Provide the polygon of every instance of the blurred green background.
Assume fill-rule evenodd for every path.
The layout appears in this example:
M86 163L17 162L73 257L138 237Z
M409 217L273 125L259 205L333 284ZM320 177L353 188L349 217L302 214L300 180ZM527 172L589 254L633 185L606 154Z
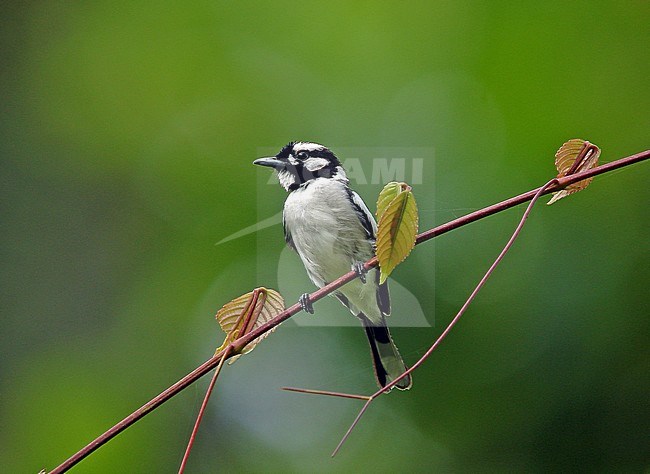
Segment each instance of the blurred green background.
M50 469L208 358L221 339L212 316L222 304L258 285L271 285L283 243L280 225L215 246L218 241L279 211L285 195L278 185L266 186L268 171L251 165L261 149L277 149L294 138L320 142L333 148L424 147L436 151L424 164L424 183L415 186L422 230L540 185L554 175L553 153L567 139L580 137L600 145L605 162L649 148L650 7L647 2L207 2L44 2L3 2L0 17L1 54L0 177L1 240L0 339L0 472L19 473ZM224 371L188 466L188 472L454 472L546 471L641 472L649 467L648 218L650 165L644 163L595 179L590 189L548 208L540 204L514 248L459 325L426 365L415 373L413 390L377 400L335 460L328 457L360 406L358 402L281 393L284 385L368 393L375 389L363 330L349 327L309 327L288 322L255 351ZM433 327L396 327L392 332L408 364L416 361L452 317L504 243L523 211L519 207L461 229L418 248L393 277L414 295ZM203 379L76 466L73 472L176 472L207 381ZM343 310L330 301L317 305L316 319ZM358 188L372 209L380 185ZM295 259L301 291L313 288Z

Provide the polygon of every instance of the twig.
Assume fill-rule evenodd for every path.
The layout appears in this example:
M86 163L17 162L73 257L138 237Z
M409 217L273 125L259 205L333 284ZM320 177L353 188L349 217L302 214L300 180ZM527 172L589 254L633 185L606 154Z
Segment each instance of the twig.
M476 211L439 226L435 228L424 232L419 235L416 242L418 244L442 234L475 221L531 200L540 188L537 188L532 190L482 209ZM650 149L645 151L619 159L585 171L561 178L557 179L557 186L547 188L541 195L545 195L559 190L573 183L643 161L650 158Z
M367 400L361 409L348 429L344 435L331 455L333 458L338 452L360 420L363 415L373 401L375 396L373 395ZM383 387L378 393L384 393Z
M184 454L179 469L178 474L183 474L193 445L206 408L211 395L226 358L231 354L232 346L228 345L225 349L213 376L208 387L198 414L192 431Z
M367 400L371 398L370 396L353 394L338 392L308 389L291 387L281 387L282 390L300 393L311 394L315 394L335 397L356 399Z
M50 474L59 474L68 470L118 434L161 405L217 366L223 355L221 351L154 398L102 434L51 471ZM474 212L419 234L415 244L419 244L450 231L517 205L531 200L539 190L538 188L528 192ZM556 191L568 185L581 180L640 162L650 158L650 149L573 175L557 179L557 185L546 189L541 195ZM253 340L301 311L300 305L296 303L270 321L233 342L234 347L236 352ZM350 281L357 277L357 273L351 271L341 277L316 291L310 294L310 299L313 303L323 298ZM377 259L373 257L363 265L367 270L377 265Z

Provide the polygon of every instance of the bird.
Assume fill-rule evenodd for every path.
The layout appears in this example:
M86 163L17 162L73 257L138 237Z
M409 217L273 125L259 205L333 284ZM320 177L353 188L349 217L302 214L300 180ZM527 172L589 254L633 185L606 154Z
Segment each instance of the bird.
M328 148L318 143L295 141L287 144L274 156L256 159L253 164L272 168L276 171L279 182L288 193L283 209L283 224L285 241L299 256L311 281L320 288L353 269L359 276L335 291L333 295L359 319L365 330L370 346L376 380L382 389L404 373L407 368L392 338L386 323L386 317L390 315L391 307L388 282L379 283L380 271L376 268L365 270L363 263L374 256L377 228L376 221L361 197L350 186L346 173L337 156ZM302 309L310 313L314 312L308 293L304 293L299 300ZM408 390L413 383L409 373L394 385L401 390Z

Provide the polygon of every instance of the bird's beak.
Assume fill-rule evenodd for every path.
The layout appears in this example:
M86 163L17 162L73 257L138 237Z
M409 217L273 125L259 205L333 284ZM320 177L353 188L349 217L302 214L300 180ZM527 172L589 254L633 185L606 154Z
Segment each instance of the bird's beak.
M286 162L282 161L275 157L266 157L257 159L252 163L257 165L275 168L277 170L284 168L286 166Z

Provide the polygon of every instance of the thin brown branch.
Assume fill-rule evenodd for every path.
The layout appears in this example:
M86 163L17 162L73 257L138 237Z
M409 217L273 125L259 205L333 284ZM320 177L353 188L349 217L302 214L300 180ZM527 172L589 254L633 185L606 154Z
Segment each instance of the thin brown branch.
M373 400L372 396L366 402L359 412L350 426L342 438L333 452L332 451L331 457L337 456L336 455L351 433L358 423L365 412L369 407ZM384 391L382 389L380 392Z
M532 190L482 209L476 211L439 226L435 228L424 232L418 235L417 244L446 233L457 228L531 200L540 188L537 188ZM624 158L622 158L585 171L561 178L557 179L558 184L545 190L542 195L557 191L569 185L582 180L631 165L646 160L650 157L650 149Z
M179 469L178 474L183 474L192 448L198 432L199 427L206 409L209 400L224 363L227 358L231 353L232 349L232 345L228 345L223 351L223 355L220 360L217 366L207 389L196 419L184 454Z
M221 351L164 391L115 425L73 455L50 472L54 474L59 474L68 470L118 434L161 405L210 371L217 366L223 355ZM531 200L539 190L538 188L474 212L422 233L418 235L416 245L450 231L517 205ZM558 184L545 190L541 195L556 191L568 185L581 180L640 162L650 158L650 149L642 152L557 180ZM236 353L254 339L265 333L291 317L302 310L297 302L270 321L233 342ZM312 302L318 301L358 276L353 270L309 295ZM365 268L369 269L377 265L377 258L373 258L365 263Z
M353 394L320 390L309 389L290 387L283 387L280 389L287 391L299 393L323 395L344 398L367 400L371 398L370 396Z

